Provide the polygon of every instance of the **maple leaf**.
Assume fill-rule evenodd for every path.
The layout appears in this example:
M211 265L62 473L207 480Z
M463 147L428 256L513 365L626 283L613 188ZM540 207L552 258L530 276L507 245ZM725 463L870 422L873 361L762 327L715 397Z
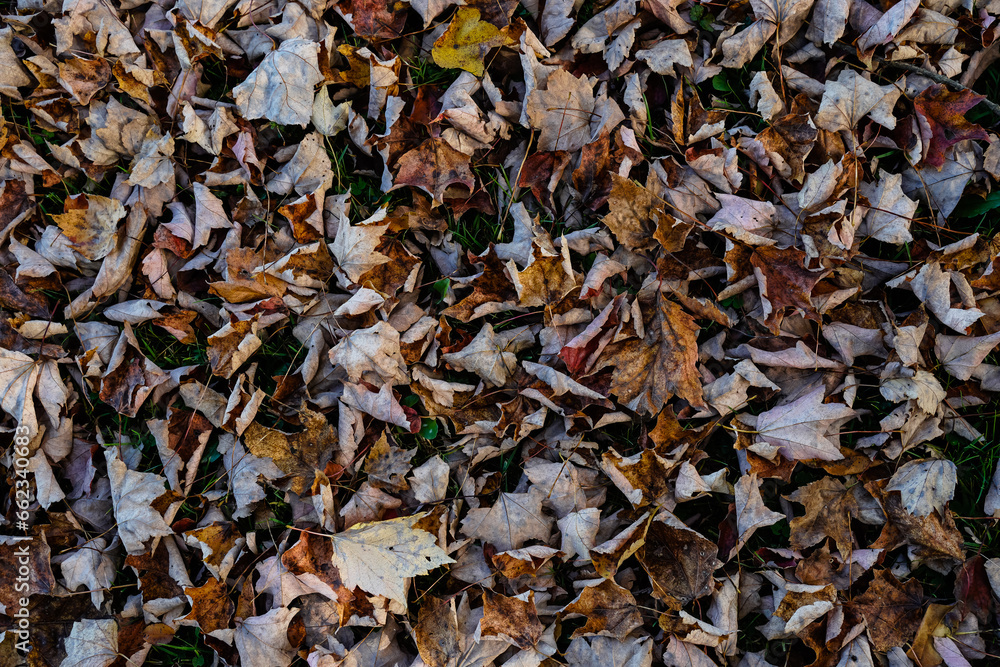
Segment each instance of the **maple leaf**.
M406 186L419 188L431 195L436 205L442 203L446 192L455 185L461 185L471 193L475 187L476 179L470 168L470 160L469 156L456 150L448 143L440 139L433 138L426 140L417 147L402 155L397 162L398 169L393 189Z
M117 457L114 449L108 447L105 451L111 488L112 502L119 536L128 554L143 554L146 550L145 542L151 538L172 535L173 531L164 519L163 515L154 508L153 503L166 493L165 479L156 474L139 472L128 469L127 465Z
M735 486L736 514L740 545L745 544L756 529L770 525L786 518L783 514L770 510L764 505L756 475L752 474L743 476Z
M345 586L351 589L356 587L375 595L382 595L405 604L405 583L408 578L426 574L438 566L455 562L436 543L433 535L414 526L423 514L357 525L330 537L333 544L332 562L339 571Z
M505 551L522 547L526 541L533 539L548 540L553 521L541 511L541 505L545 495L534 486L528 493L502 493L491 507L471 509L462 522L462 532L469 537L482 539L491 543L499 550Z
M38 378L39 368L34 359L20 352L0 348L0 388L3 392L0 405L6 413L16 418L19 423L33 433L37 431L37 424L33 396Z
M296 652L288 641L287 632L289 624L299 610L279 607L259 616L248 617L238 623L234 636L234 642L239 653L241 660L247 664L265 664L277 667L285 667L290 664Z
M229 591L225 583L210 576L203 586L185 588L185 593L191 602L192 606L191 612L180 620L185 620L196 623L203 632L210 634L218 630L223 630L229 627L229 622L235 610L235 606L229 596Z
M501 638L522 649L529 649L537 644L541 638L544 628L538 618L534 600L534 592L530 591L524 595L513 597L492 593L488 591L484 598L483 617L480 622L480 628L483 636L493 636Z
M360 281L362 275L388 261L388 257L376 251L382 237L389 225L364 224L354 225L349 224L347 220L343 219L337 229L337 234L333 242L329 246L330 251L340 267L352 282ZM379 211L384 216L385 211Z
M605 667L610 664L619 667L651 667L653 658L652 654L653 642L651 638L647 637L640 640L621 641L616 639L605 637L595 637L591 638L577 637L572 640L566 654L566 659L569 664L581 667Z
M89 259L98 260L108 255L115 245L118 222L127 214L120 201L104 197L83 194L67 197L64 201L64 213L52 216L76 250Z
M866 217L869 234L880 241L899 244L911 242L910 224L918 206L917 202L906 197L901 188L902 176L881 171L878 186L863 181L859 186L859 192L869 200L870 209Z
M886 487L886 491L900 491L903 505L908 512L916 516L926 516L936 509L939 514L944 514L946 505L954 496L955 487L957 483L957 468L953 462L945 460L926 460L922 461L910 461L902 465L892 477Z
M114 560L109 553L108 543L103 537L96 537L82 545L59 561L67 590L76 591L80 585L91 591L91 599L95 607L100 609L104 599L104 590L110 587L114 581L116 568Z
M853 130L864 116L868 115L882 101L884 94L881 87L860 75L852 69L845 69L841 73L837 81L830 81L826 83L819 111L815 118L816 127L830 131Z
M278 48L267 55L245 81L234 88L233 93L240 112L246 119L263 118L282 124L295 124L305 127L311 118L314 96L314 86L323 80L318 61L319 44L305 39L296 38L282 42Z
M700 330L693 318L678 305L657 293L654 312L643 339L632 339L608 345L598 362L598 367L613 366L611 391L627 408L649 415L657 413L674 393L697 407L705 407L701 381L696 368L697 358L697 337Z
M118 635L119 631L118 623L113 619L87 619L74 622L70 633L65 642L66 658L61 662L60 667L107 667L116 661L119 655Z
M526 346L525 335L531 336L525 329L510 330L496 334L491 324L484 324L475 338L460 351L447 353L441 356L445 361L456 368L476 373L485 380L496 386L502 386L517 366L516 352Z
M563 608L561 612L568 615L581 615L586 619L586 623L574 631L572 637L587 636L609 636L624 641L631 631L642 626L642 618L633 595L627 590L619 586L611 580L605 579L596 585L585 588L575 600Z
M949 147L961 141L969 139L987 139L988 135L981 127L966 120L964 114L985 98L967 89L959 91L949 91L943 84L933 84L916 96L914 104L920 126L920 133L925 145L924 163L939 169L945 164L945 153Z
M637 250L651 247L653 243L653 233L656 229L657 216L664 214L659 210L660 200L647 188L643 187L628 179L612 174L612 189L608 199L610 211L603 220L619 241L630 250Z
M812 300L812 293L818 282L824 277L825 271L811 271L805 267L806 254L798 249L790 248L780 251L771 246L757 247L750 259L757 278L761 297L764 302L765 323L774 328L787 308L795 309L814 319L819 318Z
M889 570L880 569L865 592L851 601L851 605L865 621L868 632L876 651L884 652L893 647L902 646L911 641L919 626L923 613L924 594L921 584L912 578L901 584Z
M694 530L653 520L646 533L645 542L636 554L639 561L647 572L653 585L654 594L672 608L678 608L711 592L714 583L713 572L723 564L717 559L718 547Z
M435 63L442 67L463 69L477 76L482 76L484 72L484 59L492 48L511 43L505 33L489 22L480 19L480 10L473 8L461 7L455 14L446 31L435 41L431 54Z
M844 458L836 442L829 434L842 424L855 416L855 411L844 404L824 403L825 389L819 387L791 402L774 408L759 415L757 419L757 432L762 439L774 447L786 458L794 460L810 459L835 460Z
M903 0L896 3L887 11L864 32L858 42L858 49L862 51L868 51L877 46L886 43L892 39L909 20L920 4L919 0Z
M543 151L571 151L578 150L591 139L592 116L596 102L593 92L593 85L585 78L579 78L561 69L552 73L548 78L545 90L533 90L527 101L527 112L533 127L540 130L539 149Z
M979 337L939 335L935 341L935 354L950 374L961 380L966 380L970 378L989 353L1000 343L1000 332L994 334Z
M353 383L363 379L374 384L404 384L408 382L405 362L400 354L399 341L399 332L384 322L378 322L374 327L355 330L342 339L330 352L330 359L333 364L343 367Z

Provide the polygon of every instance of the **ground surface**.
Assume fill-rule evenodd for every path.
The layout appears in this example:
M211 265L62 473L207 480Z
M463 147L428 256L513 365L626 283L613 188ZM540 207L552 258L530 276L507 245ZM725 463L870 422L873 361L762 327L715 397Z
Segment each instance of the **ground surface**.
M189 665L404 667L731 665L962 665L1000 661L996 597L1000 592L998 393L1000 389L1000 236L997 1L907 0L882 5L824 0L541 2L180 0L176 3L29 0L5 4L0 35L0 383L5 451L0 583L3 664L82 666Z

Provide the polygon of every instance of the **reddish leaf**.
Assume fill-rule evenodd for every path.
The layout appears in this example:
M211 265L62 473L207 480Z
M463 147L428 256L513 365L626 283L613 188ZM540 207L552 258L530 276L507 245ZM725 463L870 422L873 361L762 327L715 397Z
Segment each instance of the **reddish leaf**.
M922 138L926 142L924 163L939 168L943 166L947 149L958 142L969 139L988 140L988 135L980 126L970 122L963 115L986 97L968 90L950 91L942 84L935 84L926 89L915 98L914 103L920 125Z

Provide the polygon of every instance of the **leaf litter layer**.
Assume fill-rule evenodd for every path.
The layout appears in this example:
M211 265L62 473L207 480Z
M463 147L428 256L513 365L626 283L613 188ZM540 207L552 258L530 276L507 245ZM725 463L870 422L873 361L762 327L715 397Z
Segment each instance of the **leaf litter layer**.
M965 665L996 660L1000 580L997 394L1000 389L1000 238L996 229L998 4L921 0L872 5L864 0L534 2L209 0L23 0L5 5L0 32L0 383L6 444L20 426L29 433L31 664L68 667L152 664L347 667L734 666ZM17 541L0 539L5 664L16 660ZM4 457L4 534L17 535L18 460L9 446Z

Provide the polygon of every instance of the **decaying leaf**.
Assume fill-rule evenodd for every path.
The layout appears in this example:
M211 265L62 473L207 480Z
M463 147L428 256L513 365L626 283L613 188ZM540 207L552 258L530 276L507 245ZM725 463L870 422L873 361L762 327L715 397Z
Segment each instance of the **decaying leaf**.
M1000 471L994 471L1000 335L1000 237L994 237L1000 152L995 130L998 0L753 0L723 4L690 0L413 0L99 2L24 0L9 5L0 39L0 429L4 434L0 594L7 652L39 665L115 667L165 661L271 667L597 667L817 665L822 667L992 664L998 622Z

